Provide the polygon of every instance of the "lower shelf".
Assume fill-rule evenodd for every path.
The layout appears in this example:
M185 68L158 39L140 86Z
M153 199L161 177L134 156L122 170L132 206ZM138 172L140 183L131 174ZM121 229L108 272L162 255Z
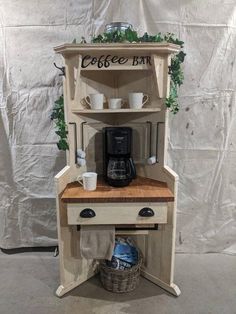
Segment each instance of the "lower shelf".
M154 112L160 112L161 110L161 108L149 108L133 109L129 108L125 109L102 109L98 110L88 109L77 109L73 108L72 111L73 113L80 114L95 114L114 113L137 113Z
M139 226L137 225L124 225L116 226L115 229L116 233L123 232L141 231L158 230L158 224L150 224L148 225ZM80 231L81 228L80 225L77 225L77 231Z
M119 236L124 235L122 236L141 235L148 235L149 233L149 231L147 230L123 230L125 231L119 230L121 231L116 231L116 233L115 234Z

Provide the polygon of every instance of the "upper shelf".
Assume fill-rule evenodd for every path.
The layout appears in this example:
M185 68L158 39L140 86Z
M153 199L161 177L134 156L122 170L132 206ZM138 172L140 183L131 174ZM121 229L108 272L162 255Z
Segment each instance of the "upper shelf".
M129 71L138 71L136 70L150 71L154 73L153 80L157 90L157 94L160 99L168 95L169 81L170 81L169 68L171 61L171 54L178 52L182 48L178 45L167 43L97 43L95 44L66 44L53 48L57 53L61 53L65 59L66 69L66 76L68 83L68 97L72 100L79 101L80 87L79 83L83 73L85 75L97 75L98 71L103 70L114 71L109 73L109 75L115 71L112 70ZM93 71L87 73L85 71Z
M139 55L144 53L155 54L170 54L178 52L180 50L180 46L175 44L167 43L105 43L83 44L71 44L67 43L53 48L55 52L60 53L64 55L72 54L76 54L93 53L91 54L116 52L118 54L122 53L123 54L133 54L135 53Z

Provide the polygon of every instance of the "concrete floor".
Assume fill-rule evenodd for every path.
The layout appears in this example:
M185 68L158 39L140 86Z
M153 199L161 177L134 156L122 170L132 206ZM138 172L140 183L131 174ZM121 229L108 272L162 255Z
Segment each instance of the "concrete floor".
M213 254L198 255L180 254L176 255L176 269L175 282L182 290L181 296L177 298L172 296L148 281L142 278L140 285L135 291L127 294L119 295L107 292L101 287L98 277L93 278L59 300L54 294L59 281L58 274L58 258L53 257L53 252L30 252L10 255L0 253L0 314L72 314L76 313L85 314L144 314L225 314L236 314L236 256Z

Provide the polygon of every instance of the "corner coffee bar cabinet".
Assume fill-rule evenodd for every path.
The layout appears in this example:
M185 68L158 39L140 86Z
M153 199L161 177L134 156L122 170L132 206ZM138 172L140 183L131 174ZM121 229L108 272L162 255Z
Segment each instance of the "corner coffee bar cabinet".
M55 51L64 57L65 63L64 95L65 111L65 116L68 127L69 152L67 150L67 166L56 175L57 210L60 268L60 284L56 292L57 296L62 296L97 273L97 260L85 260L80 254L80 225L114 225L117 235L128 235L134 238L143 255L144 259L141 275L176 296L180 294L178 286L173 282L174 272L174 265L177 191L178 177L175 172L166 165L166 153L168 138L168 120L169 112L165 109L164 99L169 96L170 78L167 71L171 61L171 55L177 53L181 47L168 43L119 43L115 44L66 44L56 47ZM136 171L136 176L129 185L119 188L110 186L103 179L103 129L116 127L132 128L132 156ZM102 176L98 180L97 190L91 192L85 191L76 181L77 177L87 171L93 171ZM134 107L130 108L127 99L130 92L141 92L147 95L149 99L143 107L139 108ZM87 95L102 93L106 98L103 109L91 108L88 104ZM109 109L106 102L110 98L122 98L122 108ZM86 163L79 163L76 154L78 148L86 152ZM87 208L91 209L95 213L94 217L88 218L81 217L80 212Z

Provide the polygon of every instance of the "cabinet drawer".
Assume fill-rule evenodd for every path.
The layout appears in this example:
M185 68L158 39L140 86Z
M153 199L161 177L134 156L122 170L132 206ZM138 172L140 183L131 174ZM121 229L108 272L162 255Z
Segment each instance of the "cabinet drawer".
M162 224L167 223L167 203L85 203L81 204L76 203L72 204L67 204L68 225L85 225L108 224L114 225L121 224L147 224L151 223L156 224Z

